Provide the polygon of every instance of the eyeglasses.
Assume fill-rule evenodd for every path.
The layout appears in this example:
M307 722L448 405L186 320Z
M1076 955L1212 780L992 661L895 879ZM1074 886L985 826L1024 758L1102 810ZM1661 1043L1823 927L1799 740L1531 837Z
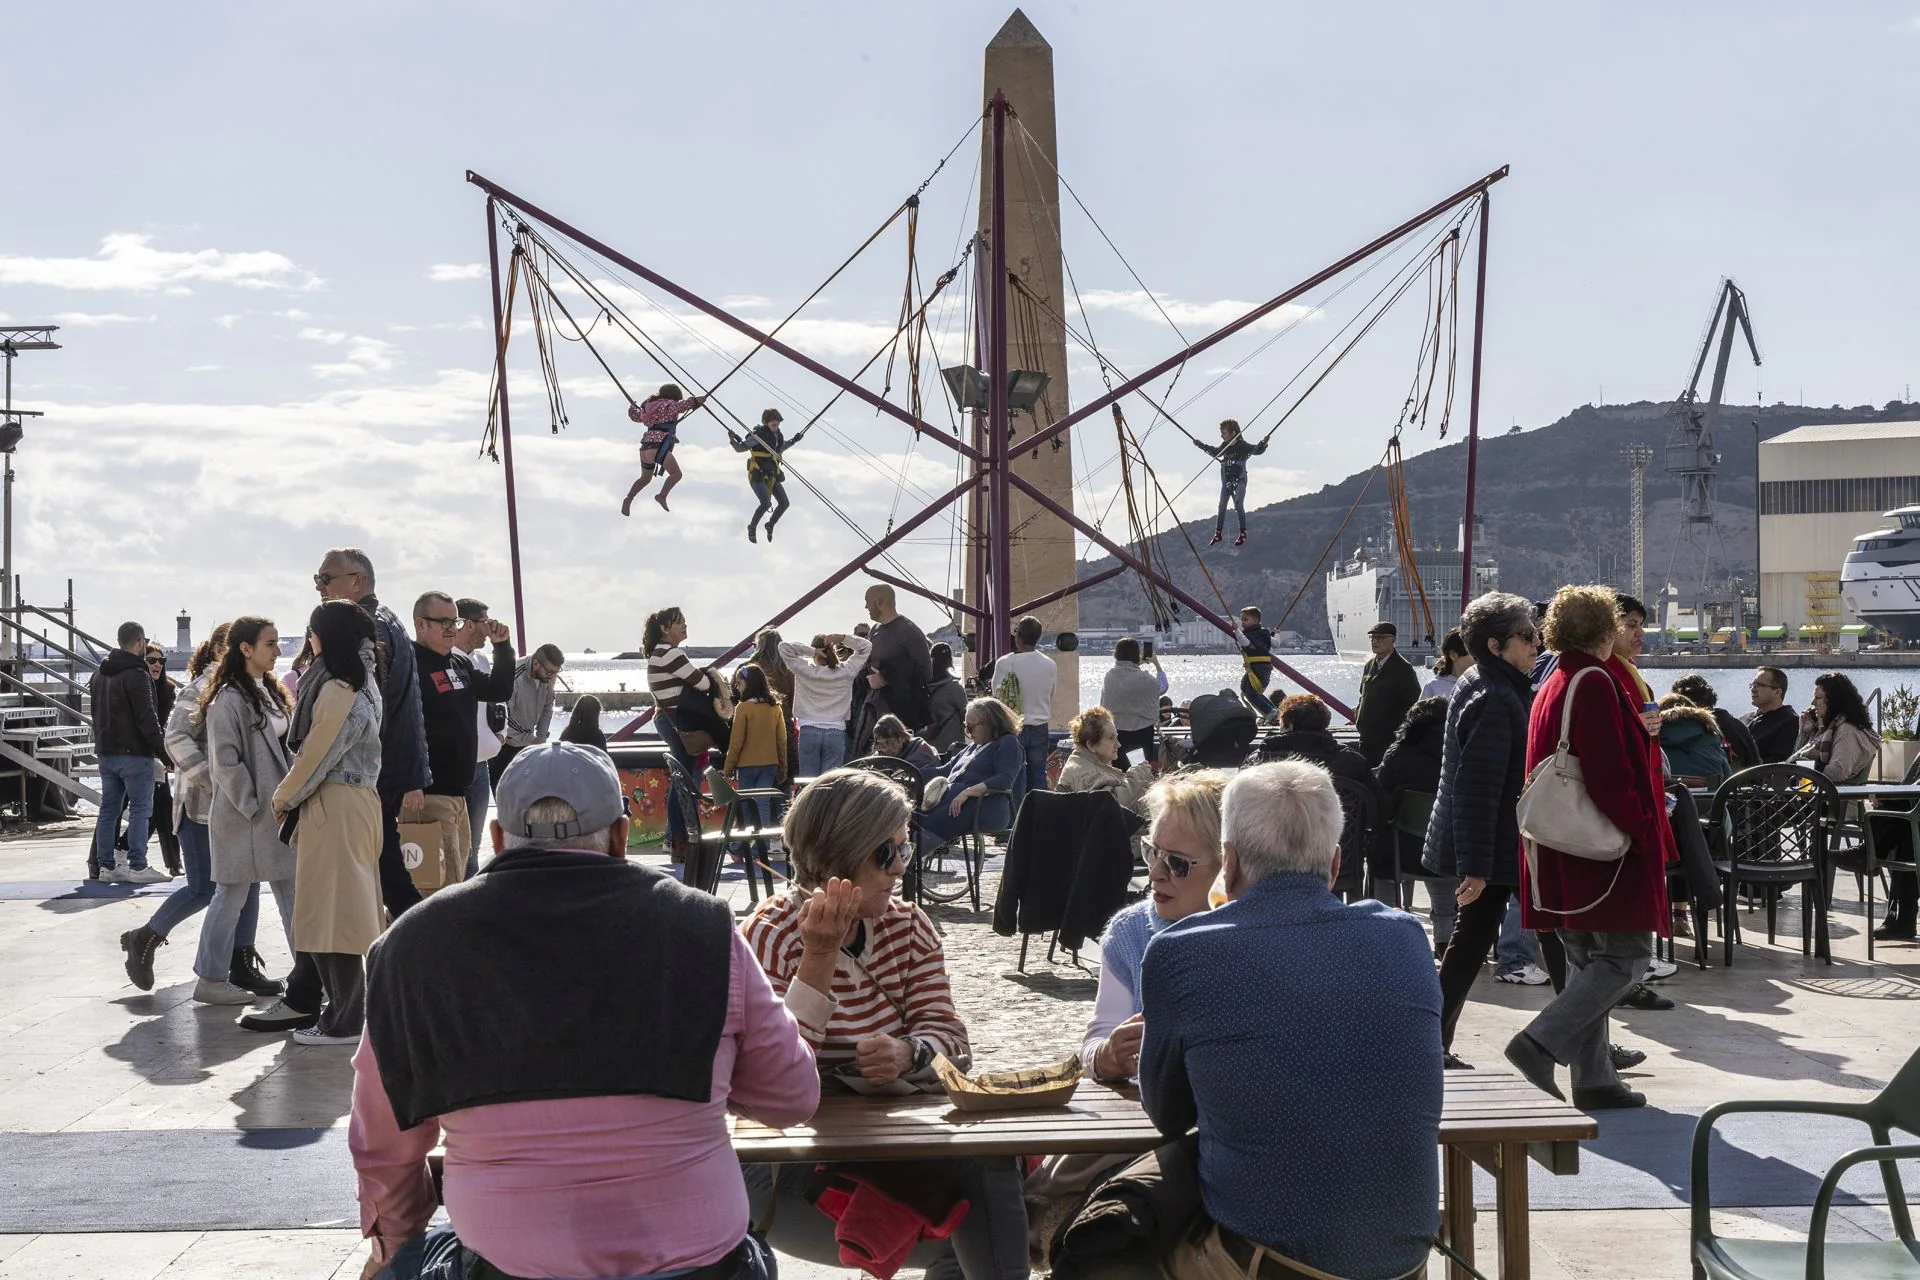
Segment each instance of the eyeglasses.
M350 571L345 573L327 573L321 572L313 574L313 582L318 587L324 588L335 580L342 580L360 576L359 571Z
M912 855L912 846L905 842L896 843L890 842L875 850L874 857L876 865L882 873L891 873L895 868L910 860Z
M1187 855L1180 854L1154 846L1148 846L1147 850L1150 862L1157 861L1164 865L1175 880L1185 880L1200 860Z
M445 617L437 617L422 615L416 619L420 622L447 630L457 629L461 621L457 616Z

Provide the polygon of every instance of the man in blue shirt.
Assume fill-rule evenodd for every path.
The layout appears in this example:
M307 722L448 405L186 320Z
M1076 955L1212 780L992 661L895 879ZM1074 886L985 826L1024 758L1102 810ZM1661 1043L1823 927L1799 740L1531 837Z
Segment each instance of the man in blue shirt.
M1424 932L1412 917L1374 901L1345 905L1329 891L1338 870L1342 809L1328 772L1300 760L1241 769L1222 801L1222 845L1228 905L1175 922L1148 945L1141 980L1145 1029L1138 1074L1146 1110L1163 1133L1176 1138L1198 1125L1200 1181L1211 1229L1177 1248L1167 1264L1176 1280L1229 1275L1283 1277L1322 1274L1348 1280L1388 1280L1421 1275L1438 1220L1437 1136L1442 1104L1441 995Z

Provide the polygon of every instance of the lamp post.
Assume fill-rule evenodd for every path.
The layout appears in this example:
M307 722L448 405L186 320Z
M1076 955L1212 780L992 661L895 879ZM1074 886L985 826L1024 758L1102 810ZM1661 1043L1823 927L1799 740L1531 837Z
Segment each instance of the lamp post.
M10 663L19 654L17 603L14 596L12 524L14 477L13 456L24 434L23 417L42 416L39 412L15 409L12 402L13 361L19 351L61 349L51 336L59 326L0 326L0 357L4 357L4 401L0 405L0 453L4 454L4 480L0 487L0 618L9 623L0 639L0 654Z

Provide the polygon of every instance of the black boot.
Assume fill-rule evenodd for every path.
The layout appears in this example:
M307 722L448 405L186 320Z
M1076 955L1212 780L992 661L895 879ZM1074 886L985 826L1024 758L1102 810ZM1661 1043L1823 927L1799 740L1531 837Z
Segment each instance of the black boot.
M152 991L154 984L153 961L157 947L168 942L165 937L154 932L144 924L120 935L120 944L126 955L124 966L129 979L135 986L144 991Z
M1880 927L1873 930L1872 937L1879 941L1916 941L1916 908L1914 903L1895 900L1889 902Z
M241 947L234 951L230 964L229 983L261 997L280 996L284 990L284 984L265 975L259 954L253 947Z

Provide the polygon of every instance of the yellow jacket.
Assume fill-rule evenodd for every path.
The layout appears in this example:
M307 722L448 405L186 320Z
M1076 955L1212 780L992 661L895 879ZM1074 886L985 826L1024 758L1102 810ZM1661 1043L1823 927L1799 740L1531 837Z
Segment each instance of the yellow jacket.
M777 767L776 780L783 781L788 777L787 745L788 739L786 718L779 705L748 701L740 703L734 713L728 750L723 772L730 777L741 767L773 765Z

